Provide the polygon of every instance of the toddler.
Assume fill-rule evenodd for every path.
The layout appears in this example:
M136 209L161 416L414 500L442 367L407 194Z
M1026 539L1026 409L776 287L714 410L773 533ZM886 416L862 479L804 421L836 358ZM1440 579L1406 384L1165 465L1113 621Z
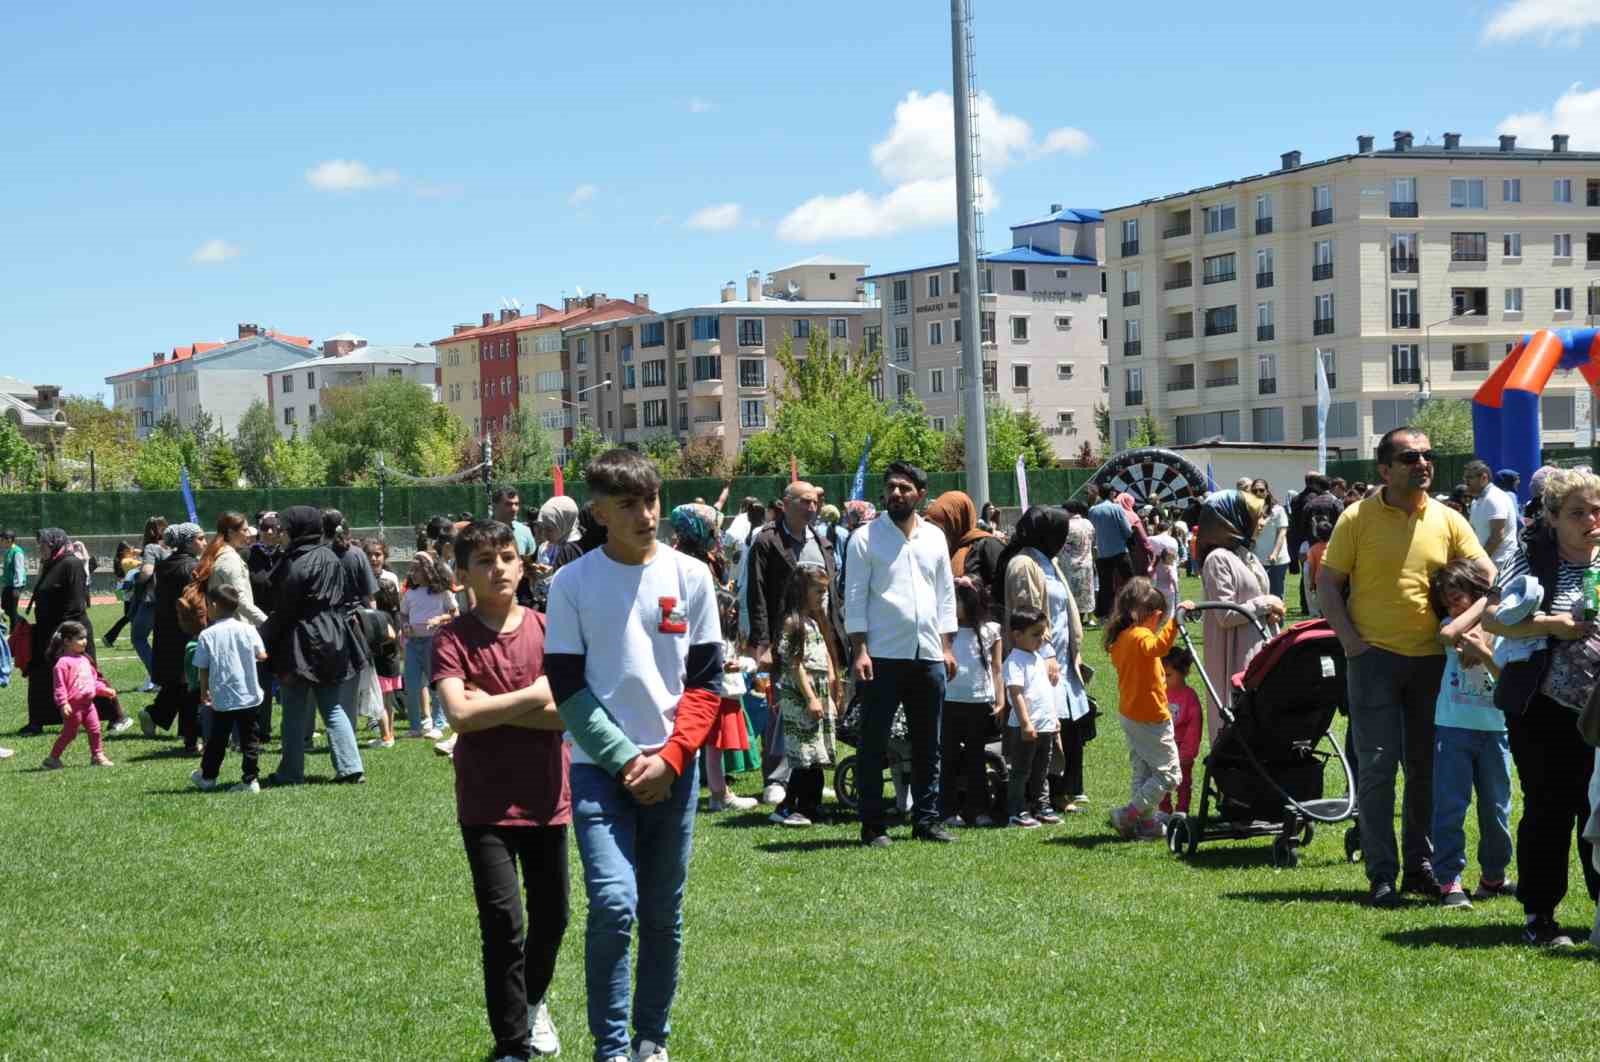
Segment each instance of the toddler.
M240 594L234 586L220 585L208 594L208 610L213 622L197 637L194 658L202 704L211 709L200 768L191 773L191 783L207 792L217 787L217 778L231 737L236 742L242 754L242 779L232 792L259 793L256 723L263 695L257 664L268 660L264 644L255 626L238 617Z
M993 826L984 754L991 727L1005 712L1004 688L1001 682L1000 625L990 621L986 591L981 580L962 577L955 580L958 629L951 644L957 667L956 676L948 681L941 725L941 817L948 828L970 823L982 827ZM958 799L964 795L966 819L961 817ZM959 776L966 780L963 788L954 784Z
M1192 653L1180 646L1174 646L1162 660L1169 712L1172 716L1175 740L1178 748L1181 777L1176 790L1177 810L1187 814L1190 807L1193 763L1197 757L1201 735L1203 715L1198 697L1186 682L1193 663ZM1162 797L1160 811L1170 814L1173 810L1171 795Z
M63 718L63 730L42 765L47 770L60 769L63 765L60 757L75 738L80 727L88 732L92 766L113 766L112 761L104 754L100 721L95 704L95 697L115 697L115 691L110 688L87 655L88 630L83 623L66 620L59 625L47 649L47 661L52 667L54 701Z
M716 812L728 808L738 811L749 811L758 805L756 799L737 795L727 778L723 752L750 752L750 732L741 702L748 691L748 678L758 669L755 660L738 652L738 600L732 593L718 589L717 596L724 641L719 713L705 750L707 783L710 794L709 811Z
M1168 698L1163 662L1178 634L1176 617L1166 619L1166 598L1148 578L1134 577L1118 593L1106 629L1105 638L1118 679L1120 720L1127 739L1132 773L1130 802L1109 812L1111 825L1123 838L1160 839L1163 827L1153 814L1160 799L1180 782L1182 774ZM1187 600L1178 606L1179 614L1193 607Z
M1058 666L1047 638L1045 617L1041 611L1024 605L1011 609L1008 622L1014 644L1004 663L1004 681L1011 712L1003 743L1008 764L1008 822L1015 827L1030 829L1061 821L1048 802L1044 786L1054 745L1054 736L1059 727L1054 687L1060 680Z

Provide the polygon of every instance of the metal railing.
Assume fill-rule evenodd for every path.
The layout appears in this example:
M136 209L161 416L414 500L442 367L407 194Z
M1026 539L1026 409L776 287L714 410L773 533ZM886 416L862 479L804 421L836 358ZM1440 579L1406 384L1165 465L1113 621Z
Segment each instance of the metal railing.
M1191 221L1186 220L1163 231L1163 239L1171 239L1191 235L1193 230Z
M1273 395L1277 393L1277 379L1275 378L1262 378L1258 380L1258 394L1263 395Z
M1236 271L1231 270L1224 272L1211 274L1204 277L1204 284L1213 284L1232 281L1236 279Z
M1275 336L1275 325L1267 324L1269 325L1258 325L1256 331L1256 337L1258 342L1266 342L1274 340Z
M1189 377L1176 379L1168 382L1165 389L1169 392L1193 390L1195 387L1195 381L1193 377Z
M1333 210L1331 207L1312 211L1310 223L1312 227L1316 227L1331 224L1333 220Z
M1255 219L1255 235L1265 235L1273 232L1273 227L1274 219L1269 217Z
M1194 336L1194 330L1192 326L1181 328L1165 333L1165 340L1170 342L1174 341L1192 339Z
M1122 306L1130 306L1139 305L1141 300L1141 292L1137 290L1125 291L1122 294Z
M1333 274L1333 262L1313 264L1312 275L1313 282L1326 280L1332 278Z
M1131 257L1138 256L1140 252L1140 243L1136 240L1131 241L1123 241L1121 244L1121 257Z
M1421 329L1420 315L1416 313L1391 313L1391 328Z
M1168 280L1164 284L1164 289L1168 291L1183 289L1192 286L1192 274Z
M1334 318L1317 318L1313 320L1313 335L1325 335L1334 333Z
M1389 205L1389 217L1394 218L1417 218L1419 214L1418 203L1414 201L1409 202L1391 201Z
M1212 388L1230 386L1237 386L1240 378L1236 375L1207 378L1205 382L1206 389Z
M1140 391L1126 391L1124 396L1125 400L1125 406L1143 406L1144 398L1142 390Z
M1137 340L1125 341L1123 345L1123 351L1125 356L1138 356L1142 354L1142 342Z
M1236 333L1238 330L1237 322L1227 322L1223 323L1208 323L1205 327L1204 334L1209 337Z
M1258 272L1256 275L1256 288L1259 289L1274 287L1274 274L1271 270L1264 272Z
M1419 272L1419 259L1414 256L1397 256L1391 255L1390 259L1391 273L1400 274L1415 274Z

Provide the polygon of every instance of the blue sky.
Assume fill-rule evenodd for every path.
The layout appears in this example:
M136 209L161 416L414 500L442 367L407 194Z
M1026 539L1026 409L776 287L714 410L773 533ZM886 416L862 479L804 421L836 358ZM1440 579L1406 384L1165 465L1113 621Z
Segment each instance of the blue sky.
M7 194L0 212L0 371L99 395L103 377L180 343L230 337L241 320L320 338L348 328L379 342L430 341L509 297L555 302L564 291L648 292L657 309L714 299L719 283L823 251L890 268L954 257L953 210L947 206L948 102L950 59L946 0L869 4L612 0L612 4L326 3L118 5L68 1L4 7L0 34L14 42L0 75ZM1052 202L1099 208L1271 168L1282 150L1301 148L1308 160L1351 150L1357 133L1490 136L1506 122L1529 137L1569 131L1575 148L1600 148L1600 90L1592 84L1600 0L1347 1L1314 14L1276 2L1115 5L977 0L978 60L993 197L989 246L1005 243L1005 224L1040 214Z

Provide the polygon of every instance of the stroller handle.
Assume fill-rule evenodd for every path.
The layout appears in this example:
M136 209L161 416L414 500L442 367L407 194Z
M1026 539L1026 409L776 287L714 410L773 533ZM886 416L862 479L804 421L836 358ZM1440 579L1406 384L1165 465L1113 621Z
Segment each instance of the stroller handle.
M1271 633L1263 622L1251 611L1233 602L1196 602L1191 610L1186 610L1186 614L1193 614L1205 611L1232 611L1243 615L1259 633L1264 641L1271 637ZM1234 721L1233 714L1215 688L1208 673L1202 666L1200 673L1201 679L1214 704L1218 707L1220 717L1225 725L1232 725ZM1186 624L1180 623L1178 629L1185 647L1194 655L1194 648Z

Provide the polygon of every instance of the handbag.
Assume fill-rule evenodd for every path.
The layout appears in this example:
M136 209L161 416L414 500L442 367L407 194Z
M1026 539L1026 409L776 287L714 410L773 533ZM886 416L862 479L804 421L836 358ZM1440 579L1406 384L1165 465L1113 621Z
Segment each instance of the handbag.
M1494 705L1509 717L1521 716L1538 693L1550 666L1551 660L1551 650L1547 646L1538 650L1527 660L1510 662L1503 667L1494 689Z
M8 644L16 672L20 674L27 674L32 660L33 629L31 623L25 618L19 615L8 637Z

